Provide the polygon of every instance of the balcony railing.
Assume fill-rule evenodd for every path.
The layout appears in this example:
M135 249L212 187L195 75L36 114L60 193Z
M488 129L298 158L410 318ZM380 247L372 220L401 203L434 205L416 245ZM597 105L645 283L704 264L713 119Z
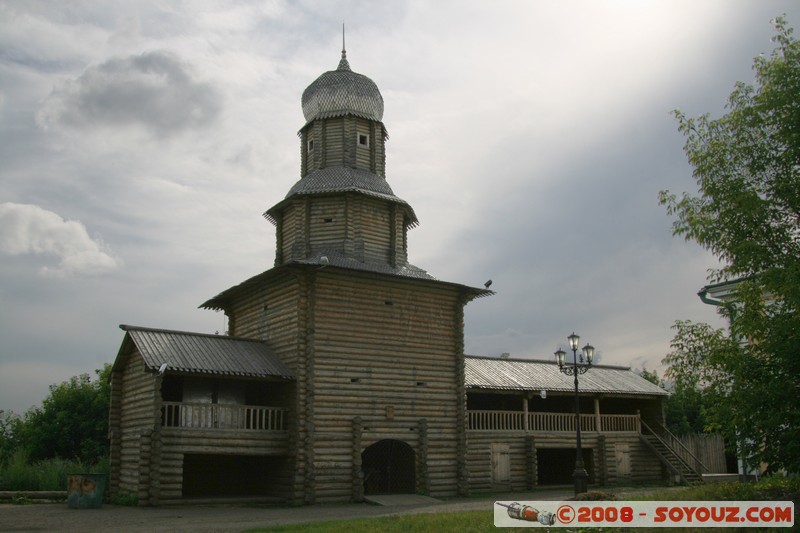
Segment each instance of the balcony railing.
M557 432L567 432L574 433L576 429L576 421L575 414L565 413L527 412L527 419L523 411L471 410L467 412L469 417L469 429L477 431L523 431L552 433ZM604 433L615 432L640 432L639 415L603 415L581 414L581 431L590 432L597 432L599 419L600 431Z
M172 402L163 402L162 415L162 426L174 428L249 430L256 431L285 431L287 427L287 408L231 404L192 403Z

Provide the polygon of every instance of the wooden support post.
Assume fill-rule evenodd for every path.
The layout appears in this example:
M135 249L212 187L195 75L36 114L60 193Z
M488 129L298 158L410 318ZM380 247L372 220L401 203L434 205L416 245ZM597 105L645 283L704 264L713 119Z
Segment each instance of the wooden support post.
M599 398L594 398L594 408L595 416L596 430L598 433L602 433L601 419L600 410L600 403Z
M352 460L352 498L354 502L362 502L364 498L364 479L363 475L361 453L362 443L363 423L361 417L354 417L352 424L352 435L353 439Z
M608 482L608 472L607 447L606 436L602 434L598 436L597 454L598 458L597 481L600 485L606 485Z
M523 399L523 428L526 433L529 431L528 410L529 408L529 400L526 395Z
M537 486L538 480L538 476L537 455L535 438L532 436L526 440L527 447L526 448L526 475L527 489L532 490Z
M316 496L315 447L315 424L314 420L315 410L315 321L316 287L316 279L314 274L308 274L305 279L306 287L307 308L305 338L305 365L306 393L305 434L304 444L305 448L304 504L315 504Z
M429 446L427 420L423 418L419 422L419 444L417 485L420 492L425 495L430 495L430 480L428 470L428 444Z
M467 401L465 382L464 337L464 307L469 299L463 292L456 306L454 316L457 329L455 347L455 354L457 358L456 374L455 378L457 407L456 412L456 454L457 476L457 492L459 496L469 496L470 492L469 481L469 472L467 464L467 440L466 436L468 424L468 416L466 407Z

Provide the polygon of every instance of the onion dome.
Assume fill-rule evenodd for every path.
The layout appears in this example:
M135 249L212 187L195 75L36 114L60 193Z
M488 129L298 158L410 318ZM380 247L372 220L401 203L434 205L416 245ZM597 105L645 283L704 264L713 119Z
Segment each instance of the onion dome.
M302 108L307 124L316 119L347 115L353 115L378 122L382 121L384 109L384 101L377 86L370 78L352 71L346 57L346 52L342 49L342 56L337 69L325 72L307 87L302 96Z

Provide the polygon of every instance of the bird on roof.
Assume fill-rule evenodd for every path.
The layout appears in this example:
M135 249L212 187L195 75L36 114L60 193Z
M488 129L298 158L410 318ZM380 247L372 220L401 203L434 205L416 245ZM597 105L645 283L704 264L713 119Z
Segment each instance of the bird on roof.
M492 284L492 280L490 278L489 280L485 282L484 286L488 289Z

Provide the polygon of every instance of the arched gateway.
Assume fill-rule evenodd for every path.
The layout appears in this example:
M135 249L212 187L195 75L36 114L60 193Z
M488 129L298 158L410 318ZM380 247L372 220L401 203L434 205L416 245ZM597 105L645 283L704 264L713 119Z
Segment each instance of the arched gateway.
M362 468L364 476L364 495L387 494L407 494L416 492L415 459L415 453L412 447L403 441L391 439L383 439L366 448L362 454Z

